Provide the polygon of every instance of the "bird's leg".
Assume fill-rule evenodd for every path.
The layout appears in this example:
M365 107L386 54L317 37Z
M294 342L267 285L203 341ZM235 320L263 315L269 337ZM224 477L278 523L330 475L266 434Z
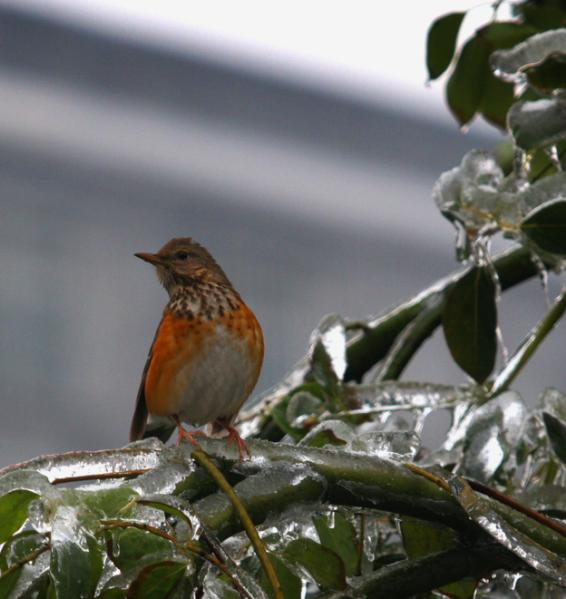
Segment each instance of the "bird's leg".
M198 431L190 432L185 429L184 428L178 416L174 414L173 418L176 424L178 431L177 445L179 445L184 438L186 440L196 447L201 447L195 437L200 436L204 436L204 433L202 431Z
M244 453L247 453L248 457L251 458L251 453L248 445L245 441L240 435L236 428L230 424L221 419L216 419L215 424L228 431L227 442L228 447L232 443L236 444L239 454L240 462L243 462L244 457Z

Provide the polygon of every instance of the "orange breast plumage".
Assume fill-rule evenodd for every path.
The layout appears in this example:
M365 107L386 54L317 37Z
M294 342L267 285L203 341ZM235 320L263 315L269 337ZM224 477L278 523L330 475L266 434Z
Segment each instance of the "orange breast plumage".
M193 296L190 289L171 297L154 342L151 359L145 383L145 396L149 414L155 416L178 416L181 421L194 425L214 422L217 418L230 423L255 386L263 359L263 338L261 328L253 313L236 294L224 295L212 288Z

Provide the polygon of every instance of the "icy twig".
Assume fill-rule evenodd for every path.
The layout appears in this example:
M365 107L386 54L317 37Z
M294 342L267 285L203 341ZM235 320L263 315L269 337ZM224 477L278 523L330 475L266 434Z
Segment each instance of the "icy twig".
M272 587L274 592L275 599L284 599L280 583L274 568L268 556L267 551L247 511L232 487L228 482L221 472L202 449L197 449L192 452L192 457L208 472L218 485L221 490L227 495L238 515L245 531L253 546L257 556Z

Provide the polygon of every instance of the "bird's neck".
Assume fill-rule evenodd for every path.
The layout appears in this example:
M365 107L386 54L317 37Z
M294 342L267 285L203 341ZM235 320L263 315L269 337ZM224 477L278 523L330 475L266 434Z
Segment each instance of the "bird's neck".
M232 286L210 281L195 281L194 283L177 286L170 291L170 300L166 308L176 316L189 318L196 317L211 319L237 309L242 301L240 297Z

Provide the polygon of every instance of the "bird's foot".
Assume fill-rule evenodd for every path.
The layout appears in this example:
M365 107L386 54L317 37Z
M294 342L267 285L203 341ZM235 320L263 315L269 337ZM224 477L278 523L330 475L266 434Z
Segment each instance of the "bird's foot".
M179 419L175 416L175 420L177 427L178 432L177 445L179 445L184 440L188 441L188 442L197 447L201 447L195 437L202 436L207 436L201 431L194 431L190 432L185 429Z
M228 432L227 441L228 446L232 443L236 444L239 454L240 463L244 461L244 453L246 453L250 459L251 457L251 453L248 445L244 439L240 435L236 428L231 425L223 425Z

